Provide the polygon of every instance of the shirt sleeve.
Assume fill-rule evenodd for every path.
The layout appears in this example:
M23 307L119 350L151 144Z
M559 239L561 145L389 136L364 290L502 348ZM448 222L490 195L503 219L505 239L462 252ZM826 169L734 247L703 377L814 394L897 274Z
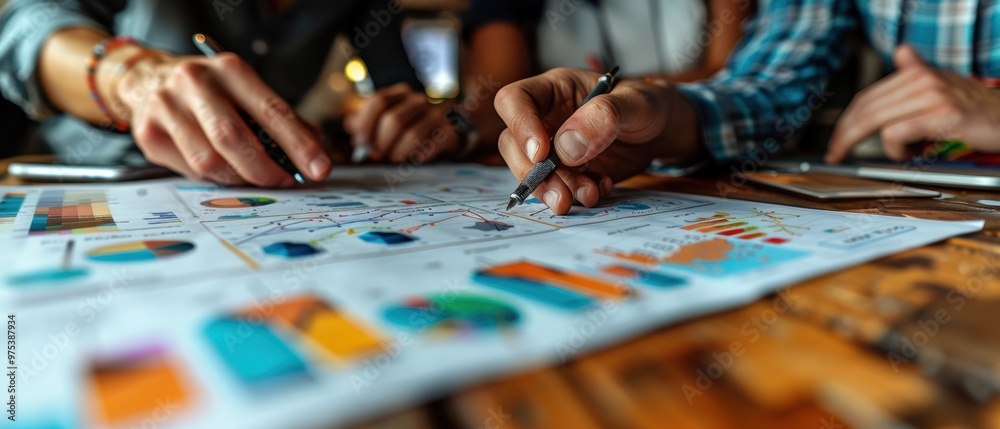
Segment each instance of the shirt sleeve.
M807 123L811 116L829 97L823 92L830 74L841 66L847 48L846 37L855 27L853 2L849 0L773 0L760 3L756 18L749 24L743 40L731 56L725 69L710 80L688 84L679 84L678 89L693 105L697 113L705 145L718 162L728 162L754 157L762 149L773 154L799 128Z
M541 0L470 0L469 9L462 15L463 27L463 34L466 38L476 29L487 24L495 22L505 22L520 25L536 21L541 18L543 6L545 2Z
M54 114L53 109L46 99L38 78L37 64L40 51L50 35L62 29L80 26L99 28L110 32L114 14L124 6L124 0L92 1L59 0L11 0L0 16L0 90L5 98L21 106L28 115L36 120L46 120Z

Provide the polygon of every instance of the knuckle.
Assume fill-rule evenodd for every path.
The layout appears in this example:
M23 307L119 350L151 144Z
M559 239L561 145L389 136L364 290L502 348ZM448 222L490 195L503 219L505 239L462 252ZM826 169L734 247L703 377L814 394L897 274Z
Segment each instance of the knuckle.
M146 100L146 108L154 111L169 107L171 98L169 92L166 90L161 88L154 91L149 94Z
M222 163L221 159L212 152L207 150L194 153L190 158L189 163L192 170L203 177L210 177L217 172L221 171Z
M199 82L204 78L207 71L203 65L199 63L191 61L186 61L178 64L172 69L170 79L175 82Z
M262 101L261 109L266 119L273 121L284 120L292 117L293 115L291 106L285 101L279 97L275 96L271 96Z
M238 145L241 140L241 134L239 130L233 122L219 118L208 121L205 132L210 141L221 148L232 148Z
M619 105L611 99L607 97L603 97L598 99L592 100L592 102L596 111L594 115L588 115L592 118L600 118L600 120L611 122L615 124L620 123L621 113Z
M906 144L906 136L910 133L912 126L906 123L899 123L885 128L881 131L880 135L886 145L895 146L895 145Z
M514 89L521 84L516 82L504 86L498 90L495 99L495 105L506 99L509 98L512 92L516 90Z
M157 148L159 145L157 141L157 134L155 126L149 120L139 120L132 128L133 136L140 148L147 152Z
M507 111L507 107L511 105L513 93L518 90L520 83L513 83L503 87L498 91L494 101L494 108L502 117Z
M550 75L555 78L568 78L575 75L576 71L574 69L563 67L553 69L545 74Z
M246 69L247 65L246 62L241 59L238 55L226 52L228 53L222 53L213 58L213 63L222 68L233 71Z
M387 134L395 134L399 132L402 128L402 122L397 114L387 114L382 120L379 128L387 132Z

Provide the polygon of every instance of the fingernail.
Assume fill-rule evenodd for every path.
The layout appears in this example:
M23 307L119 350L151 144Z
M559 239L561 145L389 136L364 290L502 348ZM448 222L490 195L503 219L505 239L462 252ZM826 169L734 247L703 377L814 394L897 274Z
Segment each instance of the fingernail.
M610 178L606 177L602 179L600 185L602 190L602 194L606 196L606 195L610 195L613 191L613 186L614 186L613 182Z
M330 159L325 155L321 155L312 161L309 166L310 172L314 179L319 180L323 179L331 163Z
M536 155L540 147L539 142L536 138L532 137L527 141L526 146L526 152L528 157L531 162L536 162Z
M559 193L555 190L549 190L543 195L542 199L551 209L557 206L559 202Z
M584 201L586 200L589 190L589 186L585 186L578 189L577 188L576 195L577 201L581 203L581 204L585 204Z
M580 132L573 130L566 130L556 140L556 144L560 148L563 161L574 163L580 161L587 153L590 145Z

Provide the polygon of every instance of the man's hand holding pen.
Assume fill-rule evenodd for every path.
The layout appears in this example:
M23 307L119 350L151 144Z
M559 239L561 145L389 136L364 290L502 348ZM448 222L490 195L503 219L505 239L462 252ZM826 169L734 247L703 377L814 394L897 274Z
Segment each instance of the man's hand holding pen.
M288 187L296 183L291 175L270 158L254 133L238 113L243 110L266 130L288 155L300 171L313 180L323 180L330 172L331 162L323 147L319 134L298 117L294 110L266 84L248 64L234 54L222 54L213 58L197 57L178 57L163 53L144 59L114 81L112 91L125 111L138 146L150 161L189 177L232 185L247 184L269 187Z
M556 69L543 74L508 85L499 92L494 105L507 127L499 139L500 152L515 175L521 180L535 164L549 156L549 138L554 136L554 147L562 163L553 175L539 185L534 194L558 214L565 214L575 201L586 206L594 206L601 196L610 195L614 182L631 176L647 168L651 159L664 158L680 160L693 159L701 154L694 126L677 127L672 136L672 124L695 117L692 109L679 93L666 84L626 80L619 83L611 93L598 96L577 109L602 74L569 69Z

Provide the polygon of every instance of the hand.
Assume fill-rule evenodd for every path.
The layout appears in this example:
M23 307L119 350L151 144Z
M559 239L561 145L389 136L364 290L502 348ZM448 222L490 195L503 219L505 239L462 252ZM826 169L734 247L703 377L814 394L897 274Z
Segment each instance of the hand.
M352 135L352 145L356 147L366 145L372 147L372 160L401 163L407 160L417 163L423 163L457 150L460 138L459 134L446 120L446 109L430 104L425 95L414 91L405 82L380 90L366 101L359 110L345 117L345 130Z
M246 111L281 146L302 173L313 180L324 180L330 172L331 162L324 150L317 133L298 117L292 108L266 85L248 64L235 55L226 53L211 58L158 56L152 60L144 61L128 72L114 86L116 96L126 108L133 134L139 147L150 162L169 168L187 177L234 185L247 183L268 187L286 187L294 185L294 179L267 156L260 142L240 116L239 111Z
M909 145L926 140L939 141L957 139L980 151L1000 151L1000 92L953 73L936 70L925 63L911 47L903 45L894 53L894 60L898 70L890 76L861 91L852 101L839 121L832 136L826 159L830 163L840 163L859 142L876 133L881 136L886 155L895 161L904 161L911 153Z
M508 128L500 135L499 144L501 154L516 177L521 180L535 164L548 156L550 135L555 135L554 146L563 164L534 193L557 214L566 214L575 200L588 207L597 203L600 197L611 194L614 181L625 179L647 168L653 159L672 155L691 155L697 139L669 148L663 142L663 135L675 112L673 106L689 106L671 97L681 97L666 86L622 80L609 94L598 96L577 110L578 106L597 82L601 74L579 70L556 69L541 75L510 84L500 90L495 101L495 107ZM676 130L678 135L694 129Z

